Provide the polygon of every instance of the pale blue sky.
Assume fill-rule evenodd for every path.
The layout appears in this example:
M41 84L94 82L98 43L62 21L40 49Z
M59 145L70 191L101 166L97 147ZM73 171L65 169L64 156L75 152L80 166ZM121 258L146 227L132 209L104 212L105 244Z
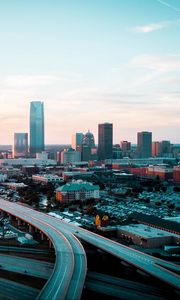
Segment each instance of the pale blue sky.
M1 109L0 118L1 122L0 139L0 144L12 143L13 132L29 131L29 102L33 100L40 100L45 102L46 138L46 143L71 143L71 134L75 131L85 132L89 129L94 133L97 141L97 124L101 122L114 122L114 143L126 139L136 143L136 131L151 130L153 134L153 140L169 139L175 143L180 142L179 134L180 124L180 6L180 0L37 0L26 1L22 0L0 0L0 99Z

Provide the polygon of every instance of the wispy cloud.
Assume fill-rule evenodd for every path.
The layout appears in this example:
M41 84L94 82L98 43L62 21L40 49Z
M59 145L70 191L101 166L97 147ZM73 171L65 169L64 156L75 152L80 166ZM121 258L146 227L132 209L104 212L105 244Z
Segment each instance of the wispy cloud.
M13 76L9 76L4 80L4 84L6 87L15 88L25 88L34 86L45 85L50 84L55 81L58 81L60 78L56 76L42 75L34 75L36 76L30 75L17 75Z
M69 84L73 82L77 82L77 81L81 80L81 74L75 73L60 73L62 74L48 75L40 75L42 74L36 75L30 75L26 74L20 75L10 75L5 78L1 78L1 84L5 87L14 89L25 88L29 88L43 86L52 85L58 83L67 83Z
M148 33L159 30L169 27L176 24L180 23L180 19L176 19L178 20L170 21L165 21L157 23L152 23L141 26L139 26L132 28L132 31L136 33Z
M157 0L157 2L161 3L161 4L170 8L174 10L175 11L180 12L180 8L178 8L172 5L165 1L161 0Z
M138 67L142 67L147 69L162 73L177 71L180 71L180 55L168 55L164 56L146 55L139 55L141 56L137 56L131 60L130 65Z

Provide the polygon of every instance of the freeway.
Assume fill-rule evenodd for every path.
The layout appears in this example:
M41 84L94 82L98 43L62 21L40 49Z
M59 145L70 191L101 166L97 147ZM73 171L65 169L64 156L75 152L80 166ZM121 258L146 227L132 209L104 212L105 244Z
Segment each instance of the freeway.
M91 244L98 248L115 256L120 259L153 276L172 286L178 291L180 288L180 278L177 274L173 272L173 268L178 268L176 265L168 262L163 262L166 264L163 266L160 265L162 260L148 255L141 252L118 243L89 231L67 223L63 221L18 204L8 202L4 200L0 200L0 205L1 209L19 217L21 219L27 220L30 218L35 227L37 222L41 222L48 227L55 230L60 234L60 232L63 234L64 238L68 241L74 256L72 275L68 275L74 279L69 281L69 286L77 285L77 291L80 287L81 291L83 286L84 281L80 283L80 281L85 279L86 269L86 261L85 254L77 239L75 243L74 235L76 235L79 239ZM57 267L55 271L60 272L58 269ZM67 299L72 300L69 296ZM80 278L80 274L82 274L82 278ZM68 294L65 292L64 296ZM62 250L61 253L62 256ZM60 261L59 264L60 267Z
M25 253L31 253L42 254L46 255L50 253L49 252L48 250L40 249L33 248L21 247L13 246L9 245L3 246L5 245L0 245L0 252L10 252Z
M25 285L24 284L20 284L16 282L9 280L0 278L0 295L2 300L20 300L24 299L29 300L34 300L37 296L39 294L39 290Z
M143 299L146 299L148 295L149 297L152 296L158 297L164 300L167 299L171 299L171 294L168 290L164 291L164 289L160 289L151 285L149 285L134 281L121 278L114 277L106 274L103 274L95 272L88 272L87 275L86 279L86 283L85 285L87 289L88 287L88 283L94 283L94 281L97 285L99 283L97 282L104 283L104 285L108 284L111 286L116 286L120 288L126 288L130 291L131 290L133 294L137 292L140 292Z
M80 299L83 288L86 275L87 268L87 264L86 255L84 250L81 244L77 238L73 234L66 232L61 232L59 226L54 226L52 219L45 214L43 214L18 204L8 202L4 200L0 199L0 209L13 215L21 219L38 228L50 237L54 245L56 253L56 258L55 267L53 271L52 275L49 280L40 293L37 299L39 300L43 299L51 299L55 300L57 299L76 300Z
M53 270L53 264L48 262L41 261L33 259L24 258L16 256L0 254L0 269L3 270L9 271L22 274L25 274L29 276L37 277L45 279L49 278Z
M177 273L180 269L178 265L168 262L162 260L146 254L116 242L84 229L67 223L62 220L57 219L48 215L50 223L63 232L75 234L79 239L91 244L100 249L113 255L120 259L153 276L174 287L175 289L180 290L180 278ZM36 211L37 216L40 213Z
M180 268L179 266L169 262L164 261L158 258L151 256L129 247L113 241L107 238L101 236L97 234L71 224L67 223L62 220L60 220L48 215L48 222L53 225L62 232L67 234L72 233L78 237L79 239L91 244L100 249L111 254L124 261L132 265L146 273L151 275L168 284L174 287L175 289L180 290L180 278L177 273ZM44 214L36 211L33 212L38 216L40 214L44 215Z
M102 281L98 281L94 279L89 279L86 283L85 287L87 288L85 289L91 290L97 293L108 295L114 299L114 298L118 298L122 300L130 300L128 299L135 300L145 300L143 299L152 300L169 300L172 298L168 297L162 297L154 295L149 295L148 293L149 289L147 286L147 290L146 293L139 291L130 289L127 287L114 285L109 283L105 283Z

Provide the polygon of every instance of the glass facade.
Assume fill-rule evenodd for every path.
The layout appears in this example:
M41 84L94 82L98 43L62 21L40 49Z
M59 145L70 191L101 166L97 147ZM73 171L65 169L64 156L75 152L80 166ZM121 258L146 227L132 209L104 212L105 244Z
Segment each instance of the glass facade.
M32 101L30 105L30 154L34 156L36 155L34 154L44 151L44 106L43 102L37 101Z
M113 144L113 124L111 123L105 123L103 124L99 124L98 127L98 159L100 160L111 159L113 154L112 148Z
M28 133L14 133L14 141L13 152L13 156L14 158L19 157L26 157L28 154Z
M137 149L138 157L141 158L147 158L152 157L152 132L148 132L144 131L142 132L138 132L137 137Z

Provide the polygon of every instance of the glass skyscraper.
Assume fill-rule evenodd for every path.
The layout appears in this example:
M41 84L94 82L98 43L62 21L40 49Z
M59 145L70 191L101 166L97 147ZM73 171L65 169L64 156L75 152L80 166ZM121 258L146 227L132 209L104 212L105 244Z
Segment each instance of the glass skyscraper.
M100 160L111 159L113 154L112 148L113 144L113 124L111 123L105 123L103 124L99 124L98 127L98 159Z
M152 157L152 132L148 132L144 131L142 132L138 132L137 135L137 149L138 157L141 158L147 158Z
M13 156L14 158L21 157L26 157L28 154L28 133L14 133L14 139L13 152Z
M35 156L35 154L44 151L44 103L39 101L32 101L30 104L30 154L33 156Z

